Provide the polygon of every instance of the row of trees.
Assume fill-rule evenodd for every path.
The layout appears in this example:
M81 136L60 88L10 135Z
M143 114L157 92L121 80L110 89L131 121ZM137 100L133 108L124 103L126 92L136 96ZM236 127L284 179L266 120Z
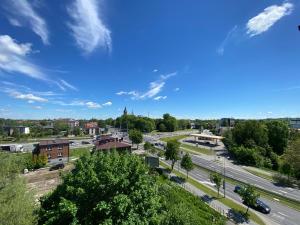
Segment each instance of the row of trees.
M277 120L275 121L265 121L250 120L246 121L242 121L238 122L232 130L228 131L225 135L224 143L229 151L236 159L239 163L253 166L270 168L275 170L279 170L279 156L283 155L287 147L289 135L289 130L288 126L286 122Z

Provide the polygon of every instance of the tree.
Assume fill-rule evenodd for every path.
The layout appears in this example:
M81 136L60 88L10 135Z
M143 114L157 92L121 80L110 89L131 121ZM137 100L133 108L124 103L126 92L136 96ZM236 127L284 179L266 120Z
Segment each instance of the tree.
M75 164L75 169L63 177L63 182L49 195L42 198L40 211L39 224L46 224L50 225L59 224L102 224L109 225L114 224L118 225L125 224L157 224L158 217L158 213L161 207L160 198L158 191L158 184L154 176L149 176L147 167L139 157L131 154L124 154L120 155L116 152L110 153L104 153L100 152L93 155L81 157Z
M76 136L80 135L81 132L79 127L74 127L73 134Z
M268 133L268 141L270 146L272 147L273 151L279 155L281 155L283 154L285 149L287 146L289 134L289 128L286 122L282 121L271 121L267 123Z
M165 153L166 160L171 160L171 165L172 171L176 162L179 158L179 154L180 144L177 140L171 140L167 142L167 145Z
M292 172L292 167L290 163L284 162L281 166L280 171L284 174L288 176L288 181L290 180L290 176Z
M148 151L149 150L153 147L152 146L150 142L146 141L144 145L144 150Z
M129 133L129 137L133 144L137 144L137 148L138 148L138 144L142 143L143 141L143 137L142 133L138 130L134 129L135 130L130 130Z
M194 167L194 165L190 156L189 153L186 153L183 157L181 161L181 167L185 169L187 173L187 179L188 177L189 170L190 172Z
M268 143L268 130L266 125L262 122L254 120L246 120L248 121L239 122L236 124L232 131L233 139L237 145L244 145L245 147L252 148L256 146L265 147L267 147ZM252 145L254 144L255 146Z
M215 184L218 191L218 198L219 196L219 191L222 183L222 179L221 175L215 172L216 173L211 173L210 176L210 181Z
M248 185L245 187L241 188L240 192L239 193L242 198L243 202L247 205L247 209L245 213L246 214L247 214L250 206L254 206L255 205L258 198L259 198L259 194L256 193L253 186L252 185Z
M289 164L291 167L291 169L290 174L294 176L296 179L300 179L300 137L296 138L290 142L288 147L284 155L283 156L283 160L285 164Z
M20 132L18 128L14 128L13 131L12 136L16 138L16 140L19 140L21 135L20 136Z
M0 151L0 203L1 201L0 210L0 217L1 225L33 225L36 221L36 217L34 213L36 208L34 202L34 198L31 192L26 188L26 184L24 179L19 175L20 171L24 169L24 161L23 154L18 154L2 153Z

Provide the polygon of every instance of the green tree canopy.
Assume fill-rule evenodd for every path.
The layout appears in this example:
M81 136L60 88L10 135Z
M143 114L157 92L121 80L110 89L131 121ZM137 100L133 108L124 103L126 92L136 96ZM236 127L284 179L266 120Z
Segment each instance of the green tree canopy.
M253 206L255 205L258 198L259 198L259 194L256 193L254 187L251 185L247 185L241 189L239 193L242 198L244 202L247 206L246 214L248 213L249 207L249 206Z
M194 167L194 165L190 156L189 153L186 153L183 157L181 161L181 167L185 169L187 173L187 179L188 177L189 170L190 172Z
M139 130L133 129L135 130L130 130L129 132L129 136L130 140L134 143L132 144L137 144L137 145L143 142L143 135Z
M255 120L248 120L246 121L242 121L238 122L232 131L233 138L236 144L239 145L243 145L250 148L257 146L263 147L267 147L268 143L268 133L267 126L262 122Z
M167 145L165 153L166 160L171 160L171 163L172 171L176 162L179 158L179 154L180 144L177 140L171 140L167 142Z
M19 176L20 171L24 168L25 164L24 159L17 154L13 154L3 153L0 152L0 220L1 225L33 225L36 221L36 217L34 213L35 207L34 203L34 199L32 193L27 190L25 180Z
M281 155L283 154L285 149L287 146L289 135L289 129L287 123L283 121L279 121L278 120L274 121L271 121L267 123L268 133L268 141L270 146L272 147L273 151L279 155Z
M222 179L223 180L221 175L218 173L211 173L210 176L210 181L215 184L218 192L218 198L219 196L219 191L222 183Z
M130 224L157 224L158 216L158 211L160 207L160 199L158 193L158 187L154 176L149 176L148 171L141 159L137 156L126 154L122 154L122 156L115 152L106 154L101 152L88 157L83 157L78 160L75 165L75 169L64 177L62 184L57 187L52 194L42 199L41 206L39 224L74 224L103 224L107 225Z

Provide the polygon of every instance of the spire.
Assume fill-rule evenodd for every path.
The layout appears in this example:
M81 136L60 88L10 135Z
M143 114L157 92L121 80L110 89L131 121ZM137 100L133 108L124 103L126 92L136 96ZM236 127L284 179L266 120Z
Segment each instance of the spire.
M123 115L127 116L127 109L126 106L123 112Z

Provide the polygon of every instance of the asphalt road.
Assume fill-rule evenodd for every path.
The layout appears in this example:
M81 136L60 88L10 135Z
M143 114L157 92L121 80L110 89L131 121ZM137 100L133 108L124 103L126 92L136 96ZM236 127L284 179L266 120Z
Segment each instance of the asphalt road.
M286 197L300 201L300 192L299 190L287 187L276 186L275 184L270 181L254 175L242 169L242 168L238 169L231 167L225 167L226 169L226 177L234 178L234 179L247 183L251 184L263 189L279 194ZM215 171L222 173L223 173L223 166L222 162L223 158L220 163L220 164L216 162L204 159L197 155L191 155L194 164L206 168L210 170ZM225 164L226 166L226 161Z
M264 214L257 211L256 212L260 214L264 217L268 217L267 218L270 222L271 220L271 224L290 225L299 225L300 217L300 212L297 211L281 204L277 202L271 201L267 199L261 197L260 199L265 203L271 208L271 210L270 214ZM201 170L201 169L196 168L190 172L189 176L195 179L204 184L209 185L213 187L213 184L210 182L209 175L205 170ZM226 183L226 196L231 198L239 202L242 202L242 200L238 194L233 191L235 186L229 183ZM221 187L220 192L220 196L223 196L223 190ZM185 170L184 170L180 168L181 172L185 173ZM175 166L176 170L178 168L178 164L176 164ZM253 209L249 209L253 211L255 210ZM167 163L170 164L170 162Z

